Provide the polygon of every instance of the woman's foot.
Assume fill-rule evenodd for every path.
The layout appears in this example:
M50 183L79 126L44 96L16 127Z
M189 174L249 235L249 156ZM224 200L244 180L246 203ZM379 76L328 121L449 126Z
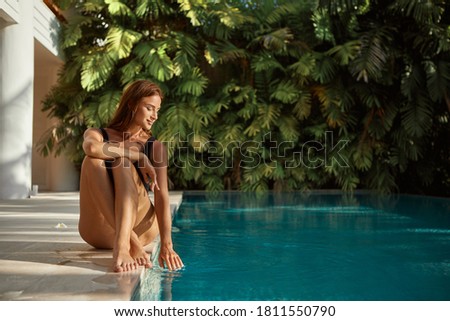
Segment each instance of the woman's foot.
M113 255L113 268L114 272L124 272L131 271L137 269L138 265L135 259L129 254L128 250L114 250Z
M130 253L131 255L134 259L136 263L147 268L151 268L152 264L150 260L149 255L143 248L139 241L138 242L137 240L138 244L135 242L131 242L131 246Z

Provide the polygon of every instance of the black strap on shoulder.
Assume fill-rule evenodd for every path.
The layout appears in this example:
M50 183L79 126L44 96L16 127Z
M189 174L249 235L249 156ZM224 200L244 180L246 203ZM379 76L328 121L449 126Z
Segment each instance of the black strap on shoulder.
M105 129L103 128L99 128L102 134L104 142L105 141L109 141L109 137Z

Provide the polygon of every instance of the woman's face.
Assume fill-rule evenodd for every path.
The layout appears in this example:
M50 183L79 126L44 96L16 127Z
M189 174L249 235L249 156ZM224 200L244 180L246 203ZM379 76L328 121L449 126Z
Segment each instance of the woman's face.
M149 132L154 122L158 119L158 112L160 108L161 104L161 99L159 95L154 95L152 96L144 97L139 101L138 105L133 122L136 125Z

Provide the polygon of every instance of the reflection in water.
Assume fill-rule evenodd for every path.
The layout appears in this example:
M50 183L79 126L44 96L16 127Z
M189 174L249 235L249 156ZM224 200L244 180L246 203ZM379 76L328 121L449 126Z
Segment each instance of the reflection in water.
M132 300L137 301L143 300L148 301L172 301L172 287L173 283L176 279L181 277L183 270L175 271L169 271L156 266L152 268L145 271L145 275L142 280L139 286L136 290L133 296Z

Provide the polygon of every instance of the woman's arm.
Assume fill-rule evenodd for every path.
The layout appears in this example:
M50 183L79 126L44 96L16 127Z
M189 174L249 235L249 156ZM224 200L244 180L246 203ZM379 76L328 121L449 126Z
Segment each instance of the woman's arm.
M127 145L122 142L104 142L101 132L97 129L93 128L88 128L84 134L83 149L86 155L95 158L107 160L113 160L117 158L125 157L129 158L132 162L139 162L139 166L142 173L146 179L150 178L150 186L152 190L158 190L159 188L155 169L146 155L142 152L141 152L136 144Z
M168 190L168 186L167 165L168 167L167 152L165 147L160 141L156 141L153 143L152 156L152 162L155 167L159 189L154 190L155 202L155 207L160 235L161 242L161 246L159 258L159 263L161 267L164 267L164 262L169 270L176 270L183 267L183 263L178 255L173 249L172 236L172 215L170 209L170 203Z
M98 129L92 128L88 128L84 134L83 149L86 155L95 158L103 159L107 160L111 160L122 157L128 157L132 162L139 161L143 161L147 158L144 153L140 152L139 148L135 145L127 146L122 142L103 142L103 137L101 133Z

